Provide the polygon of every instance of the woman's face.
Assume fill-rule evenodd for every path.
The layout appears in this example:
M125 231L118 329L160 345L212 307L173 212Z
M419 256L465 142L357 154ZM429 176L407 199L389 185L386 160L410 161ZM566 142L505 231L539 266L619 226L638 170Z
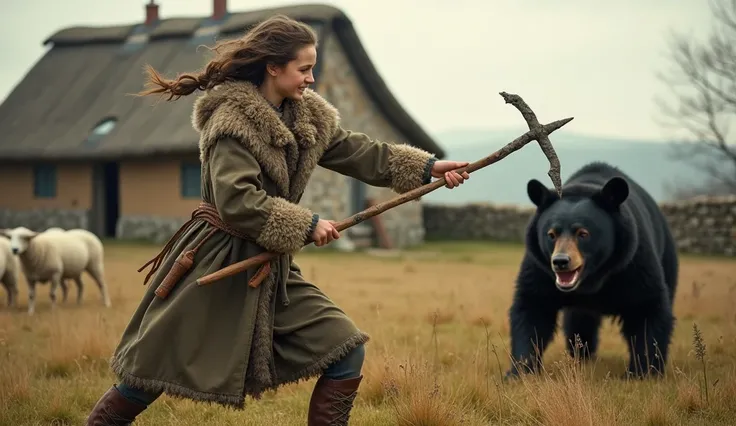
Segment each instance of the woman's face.
M289 99L298 100L302 98L305 89L310 85L314 83L313 73L313 69L316 63L317 57L316 47L313 45L303 47L297 53L296 58L288 63L283 67L275 68L274 85L279 95Z

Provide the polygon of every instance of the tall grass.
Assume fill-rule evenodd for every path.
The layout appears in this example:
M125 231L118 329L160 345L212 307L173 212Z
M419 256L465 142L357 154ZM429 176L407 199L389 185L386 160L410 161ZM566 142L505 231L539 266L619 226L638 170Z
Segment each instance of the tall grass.
M683 259L681 275L683 284L708 276L708 285L682 285L675 306L677 318L666 376L657 380L622 380L628 359L626 344L614 324L603 322L597 359L585 361L578 340L576 357L567 356L561 334L548 348L541 373L508 381L503 378L509 366L507 313L521 251L509 246L483 247L477 244L469 248L435 245L432 250L411 250L392 262L364 255L300 254L298 261L305 274L370 334L363 380L352 416L352 425L430 426L435 425L726 425L736 416L736 318L731 307L736 300L736 282L731 276L736 262L704 259ZM49 287L39 287L36 316L25 315L26 288L22 279L20 305L15 311L0 307L0 425L79 425L100 395L115 381L106 362L144 289L136 270L158 247L109 245L106 261L114 307L104 309L89 279L82 307L69 302L52 313L45 295ZM257 402L248 400L244 412L164 396L141 415L136 425L271 425L304 425L313 380L273 391Z

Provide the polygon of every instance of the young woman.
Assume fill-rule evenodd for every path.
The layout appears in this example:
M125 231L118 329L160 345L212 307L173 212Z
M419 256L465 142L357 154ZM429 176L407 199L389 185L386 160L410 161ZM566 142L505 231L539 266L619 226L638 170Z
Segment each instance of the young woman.
M468 163L436 160L431 154L414 147L370 140L366 135L342 129L336 109L308 87L313 83L317 38L311 27L283 16L275 16L259 24L241 38L219 43L214 49L217 55L200 74L184 74L168 81L149 68L153 88L141 94L168 94L168 101L202 90L207 92L195 101L192 126L200 133L200 158L202 166L202 204L153 261L151 285L134 313L110 362L120 382L104 393L88 417L87 425L128 425L162 393L242 408L246 394L257 399L264 391L319 375L309 406L308 425L346 425L361 378L365 342L370 338L315 285L306 281L292 258L310 238L320 247L340 237L333 224L298 204L313 170L318 165L376 186L392 188L397 194L408 191L444 175L451 189L469 177L452 171ZM202 287L196 285L197 278L264 251L283 253L268 264ZM166 298L154 294L161 282L177 283ZM191 269L181 268L183 253L192 259Z

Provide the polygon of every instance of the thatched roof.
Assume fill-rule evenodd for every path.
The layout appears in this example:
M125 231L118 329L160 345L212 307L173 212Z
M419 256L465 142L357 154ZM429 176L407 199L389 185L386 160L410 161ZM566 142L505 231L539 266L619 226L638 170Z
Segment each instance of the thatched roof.
M282 13L317 26L330 26L333 34L338 37L357 73L389 121L408 137L408 142L444 157L444 152L412 119L396 101L376 71L362 46L350 21L338 8L322 5L303 5L227 14L221 22L214 22L209 18L178 18L161 20L151 29L141 24L107 27L76 27L63 29L44 41L54 46L36 63L0 106L0 160L97 159L196 153L198 137L190 122L194 96L180 99L175 102L152 106L157 97L139 98L127 95L142 90L144 65L149 64L171 78L180 71L201 69L206 59L199 45L214 42L214 34L201 29L213 24L219 25L219 38L237 35L253 24L275 13ZM111 116L118 121L112 132L101 138L91 137L92 129Z

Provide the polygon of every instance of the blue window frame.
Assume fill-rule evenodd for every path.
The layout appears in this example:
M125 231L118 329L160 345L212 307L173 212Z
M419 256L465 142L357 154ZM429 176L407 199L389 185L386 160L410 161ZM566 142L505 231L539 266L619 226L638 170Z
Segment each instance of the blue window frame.
M201 166L199 162L184 162L181 166L181 196L184 198L197 198L201 197Z
M33 172L34 186L34 196L37 198L52 198L56 197L57 185L56 166L51 164L39 164L34 166Z

